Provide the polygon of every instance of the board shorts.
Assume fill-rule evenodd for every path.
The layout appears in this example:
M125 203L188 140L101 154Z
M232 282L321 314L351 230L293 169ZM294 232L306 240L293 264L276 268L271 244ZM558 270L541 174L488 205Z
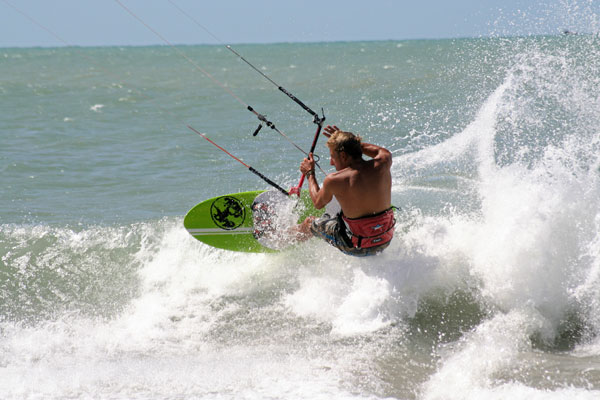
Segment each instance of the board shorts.
M389 246L393 237L395 220L392 208L372 216L351 219L344 217L341 212L333 217L326 213L321 217L313 221L310 228L313 235L321 238L347 255L358 256L367 256L374 255L382 251ZM372 234L364 235L365 231ZM354 231L350 229L354 227Z

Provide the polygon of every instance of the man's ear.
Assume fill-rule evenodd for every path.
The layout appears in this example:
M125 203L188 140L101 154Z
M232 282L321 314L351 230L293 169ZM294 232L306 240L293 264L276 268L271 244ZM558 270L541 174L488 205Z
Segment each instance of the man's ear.
M344 151L340 151L339 154L340 161L345 165L348 163L350 158L348 154Z

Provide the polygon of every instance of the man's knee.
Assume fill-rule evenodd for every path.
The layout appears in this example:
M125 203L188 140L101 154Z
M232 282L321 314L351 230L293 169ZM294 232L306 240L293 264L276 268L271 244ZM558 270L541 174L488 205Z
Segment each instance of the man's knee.
M310 216L312 217L307 217L301 224L297 225L296 230L296 240L303 241L310 239L313 235L311 228L312 223L315 219L315 217Z
M302 233L307 234L311 234L312 236L311 226L313 222L316 218L315 216L308 216L303 222L300 229Z

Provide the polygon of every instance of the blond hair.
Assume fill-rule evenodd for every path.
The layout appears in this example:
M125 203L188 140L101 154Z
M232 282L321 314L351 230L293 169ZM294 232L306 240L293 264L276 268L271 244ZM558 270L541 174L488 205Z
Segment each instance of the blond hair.
M339 152L344 152L353 158L358 158L362 157L361 137L350 132L340 131L342 130L337 130L330 136L326 143L329 148L334 151Z

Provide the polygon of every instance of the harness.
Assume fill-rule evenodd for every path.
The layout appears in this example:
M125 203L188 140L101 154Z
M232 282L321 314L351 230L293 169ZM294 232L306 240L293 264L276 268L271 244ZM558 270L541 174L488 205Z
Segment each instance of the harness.
M340 213L341 218L345 228L345 232L353 246L358 249L378 246L387 243L392 240L394 233L393 229L395 225L396 221L394 213L394 208L393 206L388 209L379 213L365 217L353 218L348 218Z

